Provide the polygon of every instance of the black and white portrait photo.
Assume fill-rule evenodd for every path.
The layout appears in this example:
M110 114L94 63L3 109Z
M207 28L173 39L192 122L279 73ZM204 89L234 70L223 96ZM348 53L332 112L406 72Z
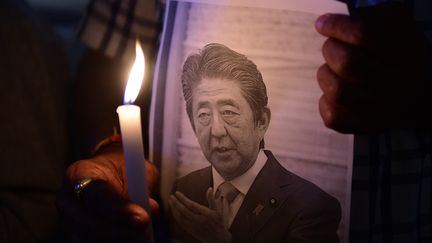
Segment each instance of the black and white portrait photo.
M264 137L271 120L271 109L267 106L268 100L266 89L261 74L254 63L241 54L236 52L221 44L213 43L207 45L198 53L188 57L183 67L182 79L183 93L189 118L202 151L210 166L190 173L175 182L169 204L172 216L177 225L173 227L173 237L180 242L249 242L252 238L257 242L265 242L270 236L273 242L339 242L336 233L340 219L340 206L337 200L315 185L283 168L270 150L266 150Z
M314 29L314 21L320 13L329 11L344 12L347 6L334 0L311 4L311 0L296 1L196 0L169 1L165 22L170 23L163 33L154 79L150 127L150 159L161 167L160 195L163 209L166 213L171 242L237 242L348 242L353 136L336 133L324 126L317 106L321 91L316 80L316 71L324 61L320 50L324 40Z

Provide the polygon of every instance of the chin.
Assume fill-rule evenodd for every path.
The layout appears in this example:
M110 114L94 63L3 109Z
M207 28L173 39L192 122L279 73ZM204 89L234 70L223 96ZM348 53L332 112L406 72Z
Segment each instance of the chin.
M228 173L224 173L225 171L220 171L220 172L218 171L221 176L226 180L232 180L236 178L237 177L239 176L237 175L232 173L232 170L228 171L226 171Z
M217 171L218 171L220 175L224 177L234 178L239 174L237 173L239 168L237 166L233 167L234 166L228 166L220 165L220 163L218 167L214 162L213 165ZM227 163L232 163L233 162L229 162ZM231 165L233 164L229 164Z

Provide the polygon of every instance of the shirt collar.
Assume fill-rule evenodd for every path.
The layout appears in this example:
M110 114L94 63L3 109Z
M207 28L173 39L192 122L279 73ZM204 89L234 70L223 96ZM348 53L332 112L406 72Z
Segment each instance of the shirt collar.
M267 156L265 154L263 150L260 150L258 154L257 158L254 164L246 172L230 181L231 184L236 188L244 195L246 195L252 184L255 180L256 177L261 170L264 166L267 160ZM216 193L216 190L219 186L221 184L225 181L223 177L216 171L214 167L212 167L214 193Z

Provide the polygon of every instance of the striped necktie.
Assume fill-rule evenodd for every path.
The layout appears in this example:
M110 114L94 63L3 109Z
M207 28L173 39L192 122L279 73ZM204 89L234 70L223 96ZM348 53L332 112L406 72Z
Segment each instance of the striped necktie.
M221 197L225 198L228 202L229 203L231 203L237 196L240 193L231 183L227 182L223 182L218 188L215 195L215 198L218 199Z
M223 223L228 229L234 217L234 216L231 211L230 205L233 201L239 194L240 193L232 184L228 182L223 182L217 189L215 196L216 202L219 206L218 208L221 210ZM228 204L222 202L224 198Z

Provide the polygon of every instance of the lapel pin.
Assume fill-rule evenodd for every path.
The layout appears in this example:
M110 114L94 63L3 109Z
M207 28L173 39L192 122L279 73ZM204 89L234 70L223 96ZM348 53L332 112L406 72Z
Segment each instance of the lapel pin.
M254 208L253 214L255 214L255 216L258 216L260 213L264 208L264 206L260 204L259 203L255 209Z

